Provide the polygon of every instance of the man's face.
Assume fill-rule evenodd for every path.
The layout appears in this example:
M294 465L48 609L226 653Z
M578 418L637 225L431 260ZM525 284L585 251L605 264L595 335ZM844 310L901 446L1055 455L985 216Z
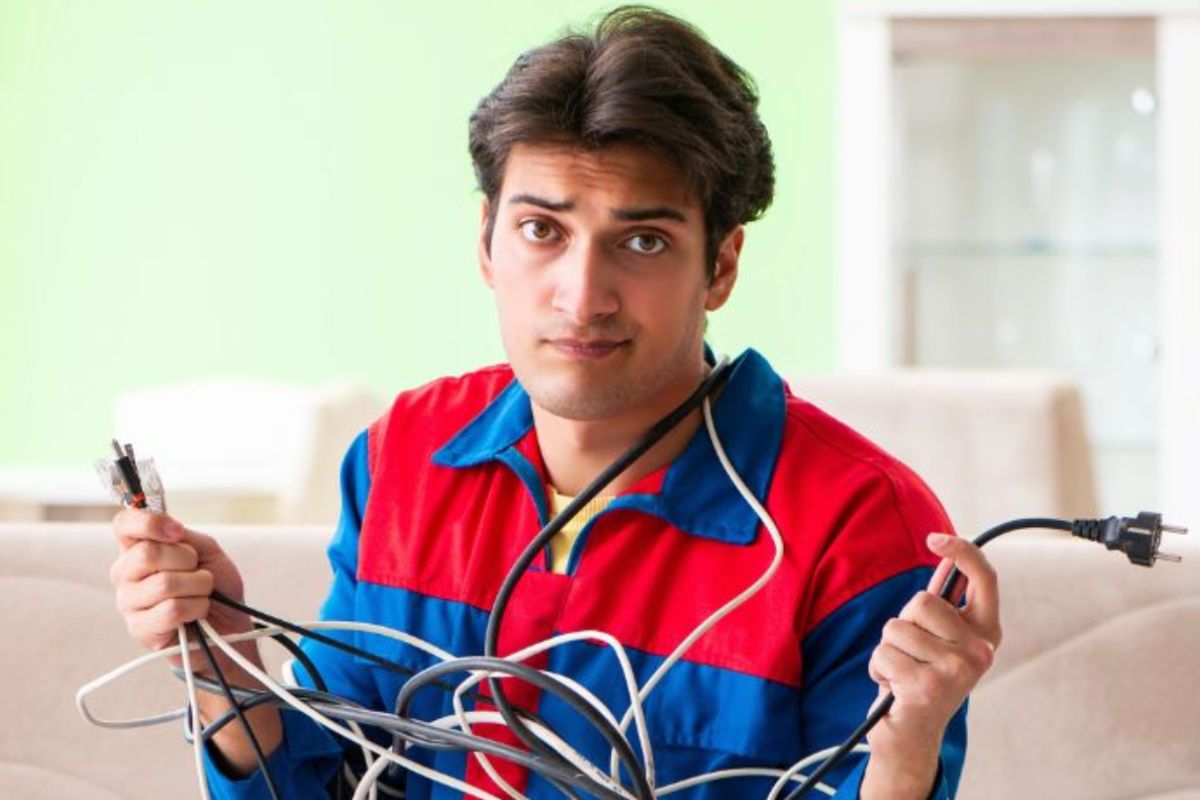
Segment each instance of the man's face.
M691 392L702 373L702 342L705 312L722 306L733 286L742 236L740 227L721 244L716 275L710 283L705 266L704 210L690 193L682 172L666 158L629 144L589 151L559 146L521 144L511 150L498 196L490 248L485 240L487 205L478 249L482 272L495 294L503 344L516 375L535 403L554 415L575 420L606 420L635 410L663 411Z

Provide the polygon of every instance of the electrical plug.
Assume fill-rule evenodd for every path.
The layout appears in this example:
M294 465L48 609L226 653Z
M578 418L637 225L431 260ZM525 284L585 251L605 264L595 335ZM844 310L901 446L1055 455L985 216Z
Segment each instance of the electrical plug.
M1072 522L1071 535L1104 544L1108 550L1121 550L1133 564L1149 567L1159 560L1176 563L1182 560L1181 556L1159 551L1163 532L1186 534L1188 528L1162 524L1162 514L1154 512L1142 512L1133 518L1112 516L1104 519L1079 519Z

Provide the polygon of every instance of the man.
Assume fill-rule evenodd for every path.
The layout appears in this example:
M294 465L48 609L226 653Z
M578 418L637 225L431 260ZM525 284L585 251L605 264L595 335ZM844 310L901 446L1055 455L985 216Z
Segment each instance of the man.
M494 293L508 363L401 393L391 410L353 442L342 469L343 513L330 552L335 577L322 616L382 623L415 634L459 655L481 652L488 611L507 570L548 517L698 386L711 367L703 340L706 314L726 303L736 283L745 224L763 213L773 196L773 160L750 78L682 21L646 8L621 8L604 17L592 34L568 36L522 56L471 118L470 149L484 197L478 247L481 274ZM792 395L762 357L751 350L739 357L713 406L717 430L734 465L777 523L784 541L783 565L758 594L699 639L645 701L660 786L708 771L749 766L782 767L845 738L884 691L895 693L895 705L869 737L870 751L829 775L840 797L872 800L952 796L962 767L965 697L988 667L1000 636L994 575L975 547L951 536L944 512L917 476L853 432ZM501 655L567 630L604 629L626 645L642 683L692 629L760 575L773 556L772 542L723 472L696 411L617 478L522 577L501 629ZM245 630L249 623L208 600L211 589L242 597L238 572L213 539L142 511L123 511L114 524L123 550L112 571L119 606L135 639L150 649L170 644L178 624L206 616L223 633ZM260 707L250 715L276 783L287 798L324 797L342 754L339 744L305 718ZM391 709L402 680L394 674L317 645L310 653L332 690L370 707ZM209 747L207 768L216 797L265 797L263 781L242 732L228 725ZM541 665L578 680L620 713L628 703L611 653L582 641L551 650ZM561 703L516 685L511 691L597 764L607 765L608 746ZM412 757L503 796L473 758L416 748ZM771 779L741 778L710 783L679 795L694 798L764 797ZM954 562L971 582L961 610L929 592ZM531 798L560 796L544 778L498 761L505 780ZM355 634L355 643L415 668L428 659L392 642ZM450 712L447 693L425 689L414 701L414 716L433 720ZM418 776L409 775L407 798L458 796ZM223 701L206 695L199 710L206 721L224 712Z

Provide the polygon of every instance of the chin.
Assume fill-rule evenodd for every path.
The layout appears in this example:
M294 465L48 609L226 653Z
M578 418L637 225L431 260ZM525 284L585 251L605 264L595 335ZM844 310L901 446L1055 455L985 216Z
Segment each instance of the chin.
M616 416L628 410L635 398L630 394L628 384L618 381L542 380L522 383L534 403L548 412L558 417L578 421L598 421Z

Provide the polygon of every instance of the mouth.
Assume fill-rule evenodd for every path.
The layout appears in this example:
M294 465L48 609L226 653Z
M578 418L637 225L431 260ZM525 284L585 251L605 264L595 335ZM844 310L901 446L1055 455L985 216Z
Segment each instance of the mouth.
M592 360L598 360L608 357L627 345L629 340L589 339L558 338L546 340L553 348L561 354L573 359Z

